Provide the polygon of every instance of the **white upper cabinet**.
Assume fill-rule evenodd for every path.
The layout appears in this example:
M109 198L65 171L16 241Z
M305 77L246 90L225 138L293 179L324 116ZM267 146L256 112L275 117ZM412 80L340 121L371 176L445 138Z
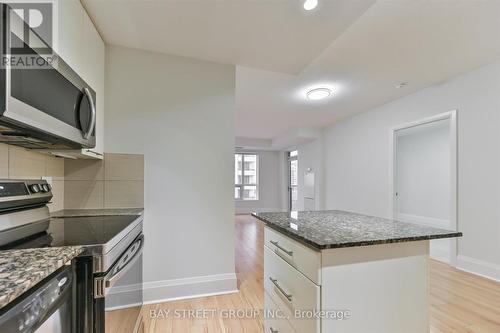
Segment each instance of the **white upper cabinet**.
M79 0L58 0L57 8L58 14L58 34L57 39L58 43L53 46L58 55L96 92L96 146L91 149L84 149L77 151L64 151L57 154L64 156L82 158L102 158L104 146L104 89L105 57L105 45L93 23Z
M82 54L84 58L81 72L85 81L96 91L96 146L92 149L87 150L87 152L101 154L102 156L104 147L103 133L104 129L104 84L105 62L105 45L89 16L85 13L83 21L83 49Z
M82 53L83 28L84 16L85 12L79 0L60 0L57 2L58 22L57 36L58 42L55 46L56 53L71 67L78 72L82 65L84 59Z

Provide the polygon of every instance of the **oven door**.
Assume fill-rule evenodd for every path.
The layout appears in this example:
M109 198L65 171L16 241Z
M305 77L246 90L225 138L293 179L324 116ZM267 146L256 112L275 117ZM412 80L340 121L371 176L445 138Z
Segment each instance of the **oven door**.
M94 295L95 299L94 310L94 331L97 333L104 333L117 332L130 333L143 332L142 303L143 305L142 252L144 244L144 237L141 233L105 275L94 278Z
M26 44L23 38L26 28L29 32L29 43L47 45L38 36L26 27L26 23L6 5L2 5L3 25L2 39L5 43L2 48L2 59L23 59L28 56L44 64L37 66L21 66L15 61L7 61L2 71L5 83L5 92L0 93L5 96L3 105L0 109L1 116L0 120L4 128L0 127L1 133L5 140L16 141L25 141L26 148L51 148L43 145L43 141L51 142L58 148L91 148L95 146L95 128L96 116L95 101L96 97L95 92L88 84L59 57L53 56L54 62L49 66L48 55L38 55L36 48ZM24 45L21 56L17 50L12 45Z
M23 295L17 303L8 306L8 310L0 315L0 332L4 333L70 333L74 332L73 313L73 289L74 277L73 266L60 269L48 282L42 283L33 288L35 291L29 291L27 295Z

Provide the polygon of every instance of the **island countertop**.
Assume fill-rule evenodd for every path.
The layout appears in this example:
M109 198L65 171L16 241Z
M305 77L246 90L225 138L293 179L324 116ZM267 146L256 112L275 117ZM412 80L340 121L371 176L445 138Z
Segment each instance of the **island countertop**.
M65 247L41 248L10 250L0 251L0 309L7 305L44 279L56 271L81 253L84 248L77 246L67 246Z
M334 248L340 248L425 240L445 238L461 237L463 233L454 231L441 229L388 219L343 211L332 210L328 211L284 212L251 213L253 216L265 222L267 226L288 236L317 251Z

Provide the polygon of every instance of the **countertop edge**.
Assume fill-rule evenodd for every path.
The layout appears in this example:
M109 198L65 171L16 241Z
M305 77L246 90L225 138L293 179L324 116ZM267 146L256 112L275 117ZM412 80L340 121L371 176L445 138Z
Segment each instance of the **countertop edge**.
M378 245L399 243L421 241L427 240L448 238L461 237L463 236L462 232L454 232L446 234L431 235L412 237L393 238L378 240L351 242L331 244L321 245L296 234L261 217L254 213L251 213L252 216L265 223L269 227L295 240L313 250L319 252L323 250L342 248L356 247Z
M267 226L274 230L275 230L291 238L305 246L315 251L320 252L321 252L322 248L317 244L306 239L293 233L270 222L258 216L253 213L251 213L252 216L263 222Z
M137 207L133 208L110 208L88 209L64 209L56 211L50 213L50 218L60 218L83 217L109 216L114 215L135 215L140 216L144 215L145 208L141 207Z
M24 253L22 252L47 251L69 251L66 253L54 258L51 263L47 263L43 265L44 270L39 272L34 273L23 281L20 282L14 281L15 286L9 290L7 286L1 286L3 292L0 296L0 310L1 310L13 302L59 269L82 253L83 248L79 246L67 246L63 247L17 250L8 250L0 252L7 252L11 253L16 252ZM5 279L10 278L10 276L2 278ZM43 258L43 260L51 260L49 259ZM5 281L1 281L1 283L5 283Z

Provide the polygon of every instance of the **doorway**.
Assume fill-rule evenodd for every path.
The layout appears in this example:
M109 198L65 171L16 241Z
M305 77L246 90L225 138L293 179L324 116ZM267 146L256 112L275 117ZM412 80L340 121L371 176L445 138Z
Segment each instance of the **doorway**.
M288 152L287 156L288 172L288 209L290 211L298 211L298 152L299 151L296 150Z
M393 217L398 220L439 228L451 230L457 230L457 203L456 188L457 184L456 121L456 111L446 113L401 126L392 130L392 146L393 150L392 169L392 177L393 182L391 199ZM456 240L446 239L444 240L431 240L430 245L430 257L454 265L456 258Z

